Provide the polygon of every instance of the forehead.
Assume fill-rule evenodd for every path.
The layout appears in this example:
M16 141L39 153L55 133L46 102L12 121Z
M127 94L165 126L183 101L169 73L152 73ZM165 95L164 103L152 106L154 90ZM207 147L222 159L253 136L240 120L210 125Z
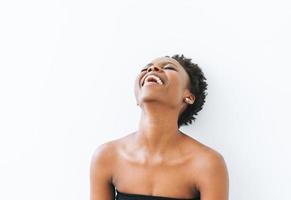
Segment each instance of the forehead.
M159 64L167 63L171 63L178 67L182 67L179 62L174 59L169 57L170 58L166 57L159 57L154 59L150 62L152 63Z

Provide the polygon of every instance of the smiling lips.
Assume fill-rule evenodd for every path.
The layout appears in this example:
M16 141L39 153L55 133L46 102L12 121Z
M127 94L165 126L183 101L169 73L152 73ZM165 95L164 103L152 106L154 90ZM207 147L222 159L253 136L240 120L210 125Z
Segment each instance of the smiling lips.
M147 85L154 84L152 83L156 84L163 85L163 82L158 76L154 75L150 74L152 75L148 75L144 80L142 84L142 86Z

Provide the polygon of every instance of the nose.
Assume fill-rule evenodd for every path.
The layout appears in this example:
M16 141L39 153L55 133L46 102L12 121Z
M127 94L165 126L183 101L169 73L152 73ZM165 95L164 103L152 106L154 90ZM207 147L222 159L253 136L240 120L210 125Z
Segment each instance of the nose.
M147 72L149 72L153 70L154 71L161 71L161 68L157 66L153 65L152 64L149 68L148 66Z

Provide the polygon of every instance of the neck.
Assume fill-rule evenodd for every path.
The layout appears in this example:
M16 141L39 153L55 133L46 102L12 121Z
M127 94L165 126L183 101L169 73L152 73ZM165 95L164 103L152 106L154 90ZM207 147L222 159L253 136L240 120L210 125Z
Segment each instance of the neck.
M177 124L179 112L174 109L172 109L168 106L164 106L159 103L155 102L151 102L149 103L144 103L142 107L142 111L136 136L136 141L139 146L146 149L149 153L154 154L162 154L173 147L177 144L177 140L182 136L178 128L178 124Z

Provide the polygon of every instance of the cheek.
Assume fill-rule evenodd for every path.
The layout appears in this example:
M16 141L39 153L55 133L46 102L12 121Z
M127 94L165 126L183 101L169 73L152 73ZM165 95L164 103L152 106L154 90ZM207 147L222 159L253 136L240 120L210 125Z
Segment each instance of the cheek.
M175 90L177 90L181 89L183 84L183 80L181 76L173 74L174 75L170 75L168 76L169 80L169 86L173 88L175 88Z

